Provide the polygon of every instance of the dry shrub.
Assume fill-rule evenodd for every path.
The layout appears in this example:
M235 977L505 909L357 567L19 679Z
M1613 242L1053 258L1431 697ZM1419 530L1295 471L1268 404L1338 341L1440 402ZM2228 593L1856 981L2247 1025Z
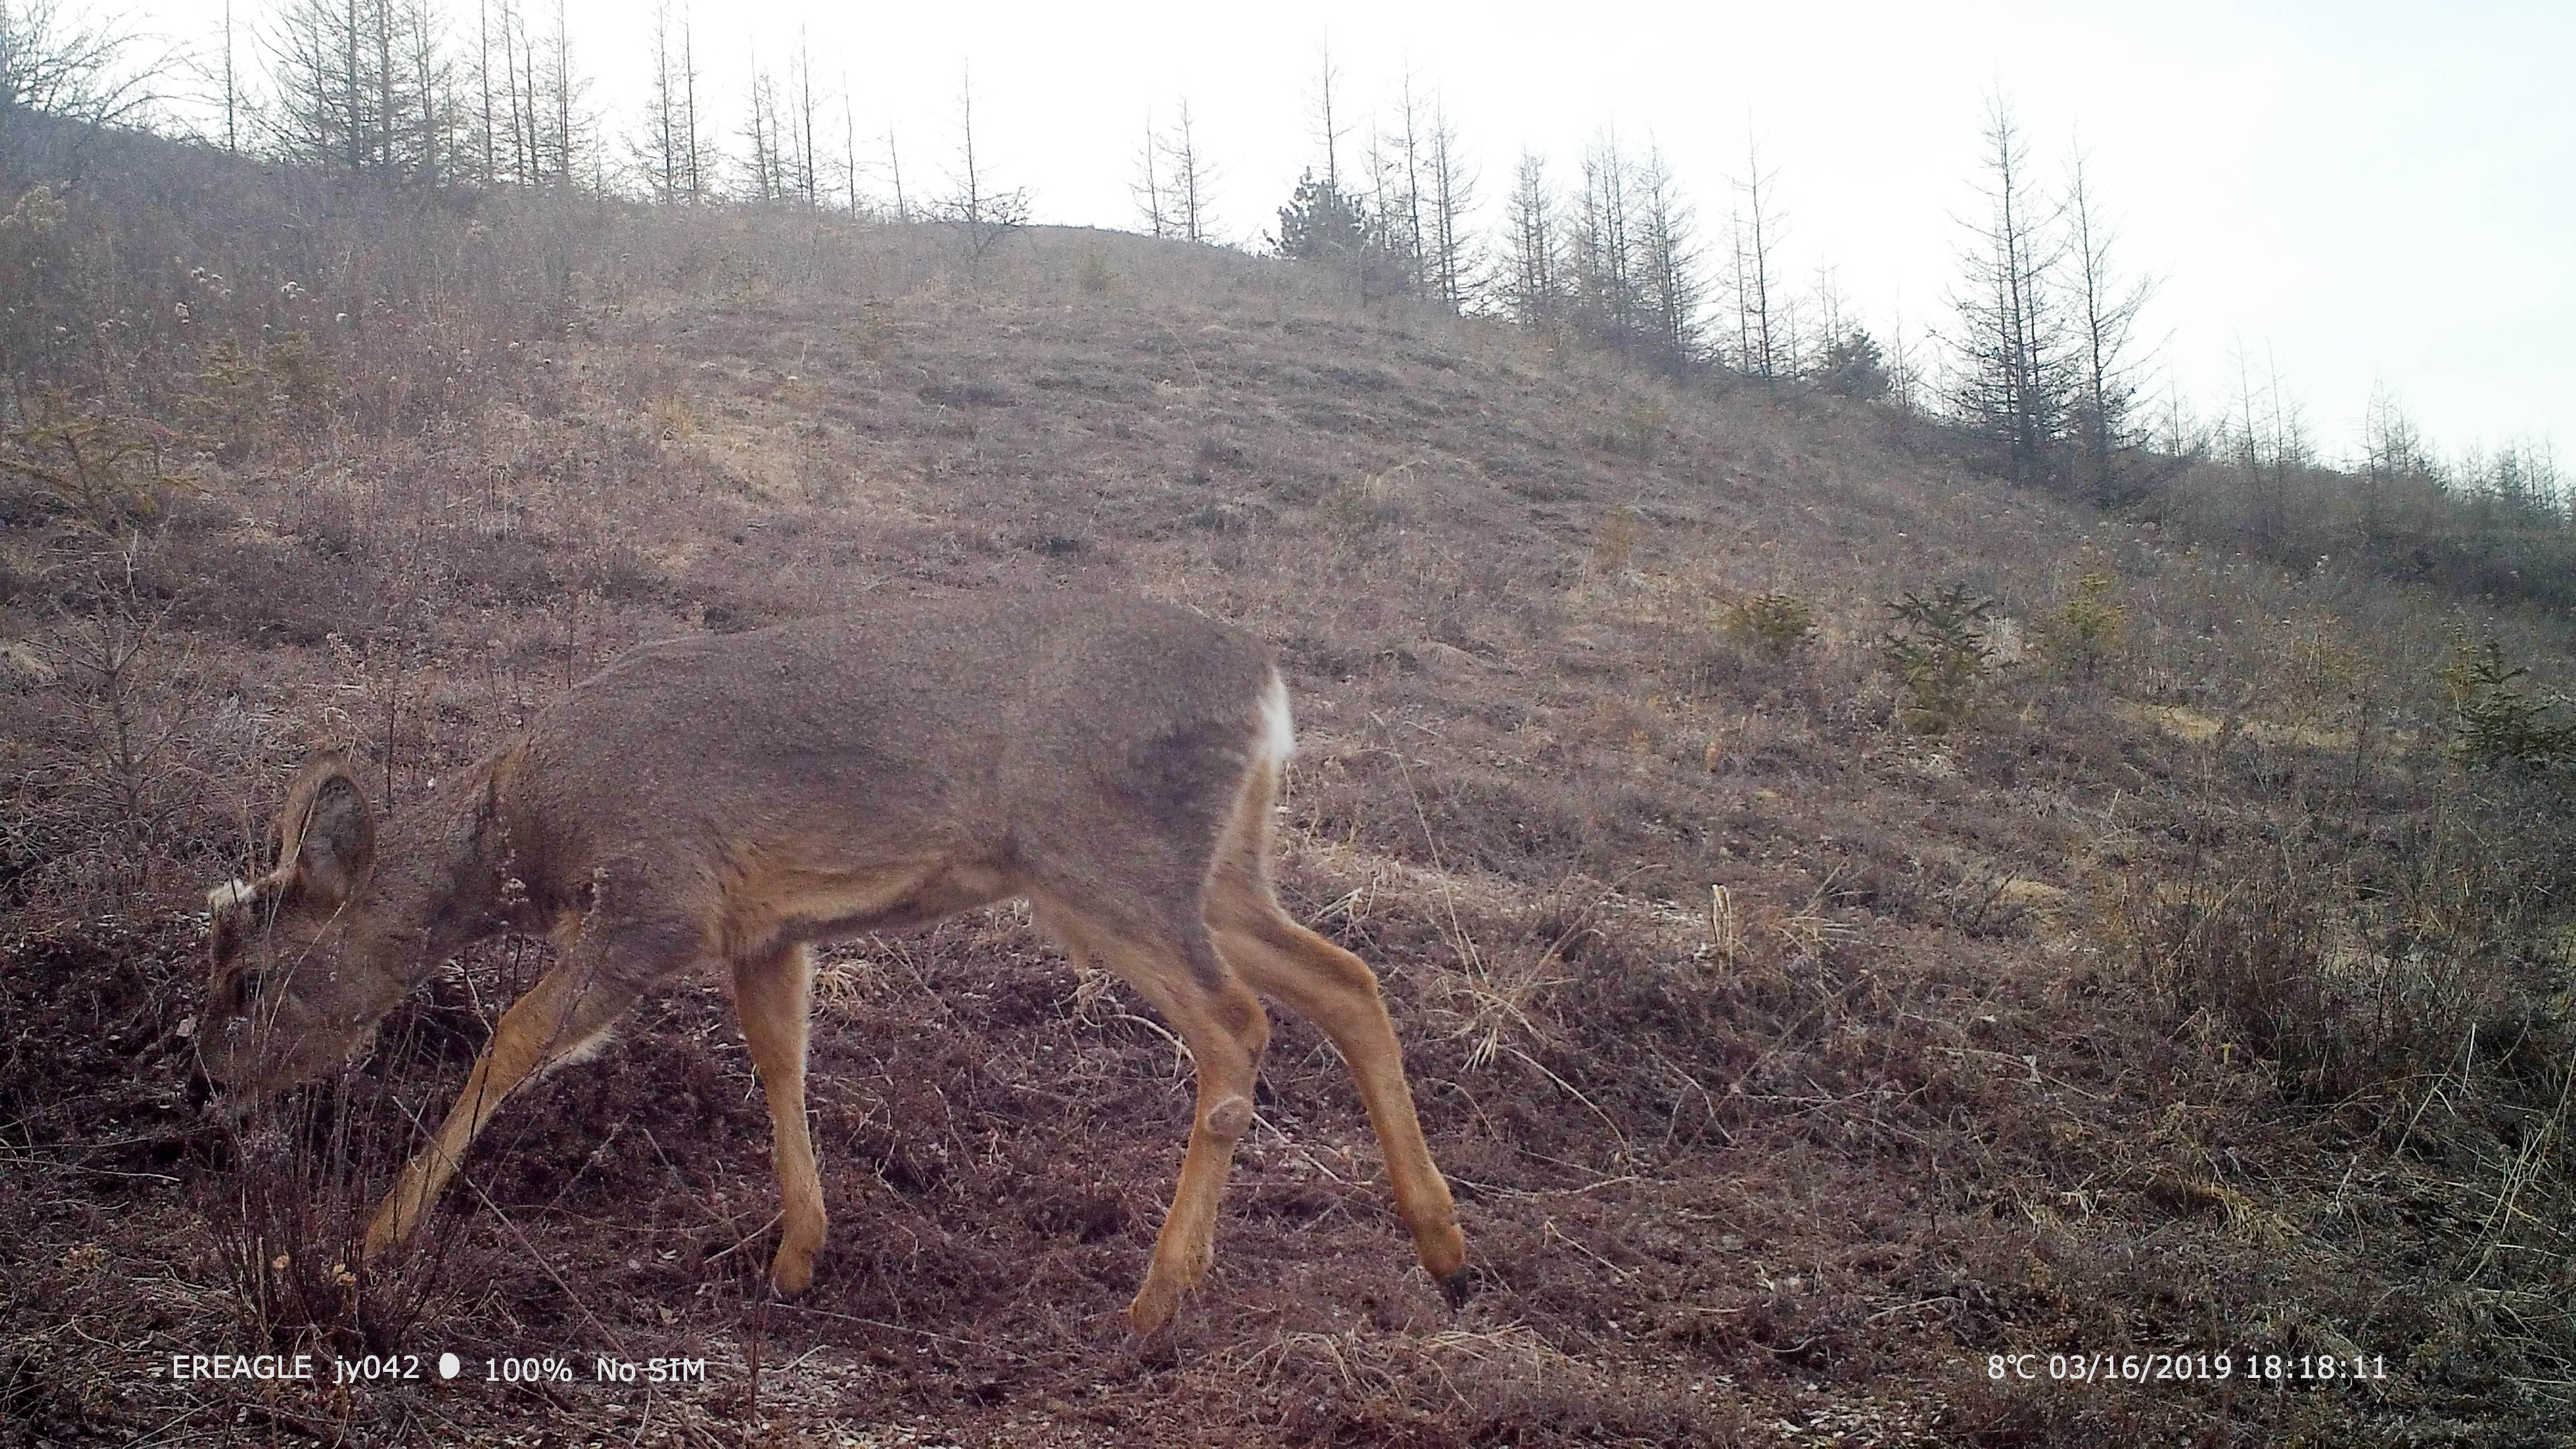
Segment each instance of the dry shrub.
M2119 928L2141 971L2184 1016L2205 1010L2224 1023L2234 1050L2273 1064L2282 1089L2301 1099L2329 1103L2443 1073L2482 1037L2492 1065L2527 1071L2564 1053L2571 1043L2563 1004L2548 999L2547 975L2566 966L2532 897L2495 888L2501 864L2457 819L2437 819L2394 871L2337 869L2291 845L2229 852L2177 881L2130 880L2118 914Z
M20 712L0 753L0 798L8 823L0 832L0 906L80 913L146 910L205 870L230 833L223 805L204 790L205 771L241 767L252 756L250 723L238 709L222 710L206 687L199 643L175 624L176 602L159 596L143 566L150 544L138 534L112 545L80 530L58 538L50 580L61 612L9 648Z
M2324 969L2330 941L2322 903L2293 863L2285 869L2195 877L2181 889L2160 889L2157 881L2133 882L2123 924L2145 978L2156 982L2182 1014L2210 1009L2241 1035L2247 1054L2278 1062L2286 1080L2311 1096L2331 1099L2356 1077L2351 1021L2358 1006L2328 983Z
M526 1234L494 1194L505 1180L478 1150L405 1248L369 1263L360 1254L365 1231L397 1172L445 1116L464 1068L489 1039L497 1015L554 958L539 944L505 937L448 964L385 1021L360 1057L329 1076L283 1095L237 1104L241 1112L200 1129L200 1150L213 1160L195 1188L195 1205L211 1229L211 1258L233 1286L238 1329L248 1341L281 1351L318 1351L347 1356L415 1349L426 1338L468 1335L466 1309L499 1272L526 1263ZM521 1150L532 1123L510 1123L505 1113L494 1147ZM480 1208L498 1231L464 1232L459 1221Z
M1656 403L1638 402L1623 407L1615 417L1594 436L1595 444L1605 450L1642 462L1652 462L1660 444L1668 434L1672 418L1668 409Z
M326 1349L345 1356L401 1349L431 1319L441 1299L435 1267L443 1253L377 1265L364 1264L359 1250L374 1204L368 1190L390 1182L388 1168L399 1161L389 1124L398 1119L384 1093L351 1074L273 1104L261 1104L230 1133L229 1160L205 1180L214 1191L202 1207L213 1229L215 1255L233 1284L243 1335L270 1350Z
M1110 293L1119 280L1117 273L1098 252L1086 252L1082 258L1078 273L1080 289L1086 296L1101 297Z
M1436 974L1427 993L1434 1016L1444 1019L1447 1035L1466 1044L1465 1067L1472 1072L1488 1067L1507 1055L1535 1066L1527 1049L1562 1045L1548 997L1575 979L1571 965L1607 939L1600 918L1615 894L1609 886L1571 874L1532 905L1501 907L1502 921L1472 909L1462 914L1454 898L1444 901L1439 926L1454 967ZM1469 922L1487 927L1481 944Z
M196 430L196 443L216 461L230 468L244 464L283 438L291 448L302 444L297 430L309 430L329 413L338 382L328 364L316 353L309 335L299 330L249 350L232 336L219 337L201 350L196 392L183 405L183 411Z
M1616 579L1628 569L1639 536L1639 516L1635 507L1620 505L1609 510L1594 535L1591 553L1594 570L1604 577Z
M1356 474L1343 480L1323 496L1318 510L1327 533L1349 548L1366 551L1381 547L1380 533L1405 518L1407 510L1404 492L1412 466L1409 462L1375 473Z
M9 422L0 411L0 476L30 492L37 514L53 513L108 540L122 536L161 515L165 493L195 485L168 472L165 456L169 430L149 419L121 414L95 402L79 404L57 392L43 392L24 404L24 421Z

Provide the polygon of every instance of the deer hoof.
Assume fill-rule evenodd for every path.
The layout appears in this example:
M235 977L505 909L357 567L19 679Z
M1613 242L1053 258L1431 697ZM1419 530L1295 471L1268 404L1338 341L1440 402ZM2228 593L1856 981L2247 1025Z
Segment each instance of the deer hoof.
M813 1274L813 1254L810 1250L800 1251L783 1247L773 1259L770 1277L775 1293L783 1299L802 1295L811 1285Z
M1169 1326L1177 1313L1182 1293L1180 1289L1157 1278L1150 1278L1127 1308L1127 1317L1131 1333L1140 1338L1149 1338Z
M1463 1308L1467 1301L1485 1289L1492 1281L1490 1273L1481 1267L1466 1265L1439 1280L1438 1286L1447 1305L1453 1310Z

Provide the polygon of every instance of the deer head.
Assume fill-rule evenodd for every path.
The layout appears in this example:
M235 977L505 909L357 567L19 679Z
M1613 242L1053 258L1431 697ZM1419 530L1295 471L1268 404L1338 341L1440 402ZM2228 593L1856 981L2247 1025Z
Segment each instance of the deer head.
M272 829L277 867L255 881L234 881L209 892L213 931L207 1027L198 1036L203 1065L212 1082L239 1097L277 1090L318 1076L354 1051L403 994L407 984L376 949L361 902L375 870L376 822L362 791L339 756L323 756L309 765L295 783Z

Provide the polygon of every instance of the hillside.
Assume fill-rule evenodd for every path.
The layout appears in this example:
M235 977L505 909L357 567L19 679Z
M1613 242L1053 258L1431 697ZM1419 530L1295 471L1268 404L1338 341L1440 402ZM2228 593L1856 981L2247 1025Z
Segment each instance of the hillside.
M35 1442L573 1442L846 1444L2557 1443L2576 1428L2576 1193L2567 1131L2576 838L2562 771L2457 764L2445 676L2464 631L2563 688L2576 661L2565 621L2403 590L2325 559L2296 573L1977 476L1923 420L1794 389L1654 378L1479 321L1357 305L1320 269L1120 235L1034 229L974 253L950 230L512 197L398 200L152 151L154 171L106 167L0 253L107 340L16 328L0 565L0 780L9 821L0 911L0 1410ZM497 1008L543 964L542 943L504 942L444 975L342 1082L231 1134L185 1102L211 883L242 872L291 772L315 747L347 747L398 805L497 744L532 711L632 643L939 593L1133 591L1186 604L1273 641L1297 702L1302 750L1285 795L1283 895L1383 974L1435 1150L1454 1179L1482 1291L1453 1312L1413 1264L1345 1074L1313 1030L1281 1015L1208 1286L1167 1342L1127 1343L1119 1327L1187 1131L1188 1067L1147 1011L1066 964L1007 911L831 952L818 990L812 1107L836 1234L810 1296L771 1305L756 1274L775 1207L764 1110L713 979L644 1009L610 1050L515 1099L477 1149L427 1256L356 1287L331 1276L416 1114L442 1110ZM379 1385L344 1391L169 1381L170 1353L366 1351L705 1357L704 1387ZM1993 602L1973 691L1943 704L1889 666L1890 602L1952 587ZM2283 1354L2291 1379L2075 1383L1993 1376L1993 1354Z

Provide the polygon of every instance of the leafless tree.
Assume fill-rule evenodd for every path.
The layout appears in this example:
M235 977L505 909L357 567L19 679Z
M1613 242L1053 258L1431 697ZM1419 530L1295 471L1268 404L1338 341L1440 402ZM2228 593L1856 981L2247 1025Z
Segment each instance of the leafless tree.
M2161 395L2156 399L2152 433L2156 447L2173 460L2196 460L2222 453L2228 431L2223 410L2216 420L2204 415L2185 394L2178 377L2169 372L2164 375Z
M545 52L544 91L553 131L550 141L555 163L554 179L559 185L571 186L577 177L593 169L592 122L582 104L589 82L578 73L570 40L566 0L555 0L552 34Z
M1629 166L1614 132L1604 131L1582 157L1582 181L1566 255L1567 296L1579 327L1596 343L1617 346L1633 335L1639 300Z
M634 147L636 161L650 199L667 204L688 195L681 93L685 84L675 70L672 21L668 0L657 0L653 13L651 39L654 68L647 96L644 129Z
M1341 74L1334 62L1327 42L1319 48L1315 90L1311 100L1316 131L1315 138L1323 147L1325 164L1324 184L1338 196L1342 191L1342 179L1338 164L1340 140L1347 132L1336 120L1336 100Z
M1190 103L1186 97L1179 102L1177 122L1163 139L1164 153L1174 228L1178 236L1193 242L1208 242L1213 224L1207 204L1215 175L1204 153L1197 143Z
M1365 193L1348 199L1362 232L1362 245L1353 253L1361 265L1359 281L1362 302L1399 294L1418 297L1421 292L1419 233L1405 158L1408 143L1400 133L1391 137L1372 122L1364 152L1368 183Z
M1140 213L1148 228L1147 234L1158 238L1167 235L1166 190L1158 170L1163 143L1154 126L1150 108L1146 116L1145 132L1138 154L1138 180L1130 186Z
M1700 350L1701 313L1705 289L1700 277L1695 218L1658 146L1650 144L1644 160L1635 168L1633 179L1637 200L1638 336L1666 366L1681 367L1696 361Z
M791 144L793 159L790 181L798 199L809 208L820 204L819 155L815 126L819 105L814 91L810 48L804 30L800 25L794 70L793 129Z
M131 34L115 22L78 17L55 0L18 0L0 7L0 128L8 127L24 115L40 114L104 125L129 114L149 100L145 76L133 72L126 64L133 42Z
M1512 189L1505 203L1505 254L1497 287L1505 312L1522 326L1553 336L1562 321L1562 281L1560 275L1560 242L1555 225L1555 199L1548 186L1542 157L1525 149L1516 164Z
M2233 349L2239 384L2234 406L2236 429L2233 448L2241 466L2284 474L2314 466L2316 461L2303 401L2286 386L2274 350L2266 343L2264 365L2259 375L2252 367L2249 353L2240 338Z
M2293 479L2316 463L2302 402L2285 386L2276 358L2267 344L2264 368L2258 373L2241 338L2233 346L2236 386L2223 432L2228 457L2244 475L2251 499L2245 527L2257 551L2277 558L2291 533L2290 500Z
M454 171L459 123L455 70L447 50L444 20L427 3L411 5L404 16L403 39L410 84L417 101L415 112L417 176L428 183L446 182Z
M270 146L291 159L391 177L434 182L441 176L451 118L448 71L441 50L442 27L427 0L290 0L278 10L267 42L278 101L266 118Z
M2115 230L2102 216L2088 185L2083 154L2079 151L2071 158L2064 212L2067 231L2064 246L2077 351L2073 425L2079 488L2103 503L2125 502L2130 488L2122 479L2121 459L2144 441L2133 419L2139 387L2134 333L2138 317L2153 289L2151 280L2121 278L2112 259Z
M2365 477L2388 480L2428 479L2438 472L2420 431L2384 382L2375 382L2364 419L2364 447L2363 470Z
M226 0L221 23L221 46L218 64L223 122L223 147L228 152L239 152L243 100L242 87L237 65L237 33L231 0Z
M1899 410L1909 414L1918 413L1924 408L1930 390L1916 346L1909 331L1900 294L1894 307L1885 362L1888 384L1887 398Z
M861 213L859 182L861 168L856 149L854 98L845 67L841 76L845 127L844 170L847 210L854 218Z
M1425 243L1433 298L1453 312L1465 311L1472 302L1478 262L1465 215L1473 208L1477 179L1474 167L1462 151L1454 123L1436 95L1431 104L1427 144L1427 165L1430 184L1430 221Z
M1837 269L1830 262L1821 262L1816 266L1810 292L1815 310L1814 344L1820 349L1829 346L1846 334L1849 324Z
M1416 96L1413 76L1409 68L1401 80L1398 113L1401 128L1391 180L1395 183L1383 204L1397 246L1410 263L1415 293L1427 297L1431 295L1431 270L1427 242L1430 228L1426 225L1424 168L1428 118L1424 103Z
M899 150L893 125L890 120L884 138L894 198L896 218L899 223L909 223L912 219L902 179Z
M535 68L535 48L528 35L525 16L516 0L483 0L478 18L478 89L481 137L486 155L485 178L534 185L543 179L542 127ZM492 43L498 38L498 93L495 94ZM493 134L497 126L506 130L506 151Z
M700 74L694 64L693 28L684 9L681 32L682 132L689 199L693 204L705 202L713 186L717 154L701 123L697 101L697 90Z
M493 0L478 0L474 75L477 101L473 139L474 149L480 153L478 179L488 185L501 179L498 123L505 118L497 109L492 66ZM514 72L505 58L503 74L503 97L515 93L509 82ZM509 44L509 20L504 10L501 37L506 57ZM516 128L512 122L513 140Z
M173 53L171 68L184 82L173 98L210 109L213 119L203 125L191 118L155 117L180 134L231 153L239 152L254 132L253 112L257 102L242 51L243 31L230 0L224 0L208 40ZM0 11L10 8L6 0L0 0Z
M961 136L958 171L951 179L956 188L939 209L941 218L961 228L972 260L979 263L1004 236L1028 224L1030 203L1025 188L996 188L978 157L973 118L973 90L970 69L962 74L960 98Z
M513 114L525 136L514 142L514 152L523 184L537 185L545 180L545 110L537 66L537 47L528 30L526 13L513 2L513 28L516 34Z
M2383 533L2392 493L2403 488L2418 492L2439 492L2442 486L2438 470L2420 432L2383 382L2375 382L2364 417L2364 453L2360 475L2361 528L2366 541Z
M1365 154L1366 176L1344 171L1339 164L1343 138L1350 133L1340 109L1340 74L1328 47L1320 51L1316 85L1309 98L1314 136L1324 149L1323 176L1308 167L1293 190L1289 203L1278 211L1278 230L1272 240L1280 255L1331 266L1350 284L1362 306L1394 296L1420 294L1419 252L1411 222L1402 143L1372 124Z
M1776 172L1765 171L1757 142L1748 137L1745 174L1734 181L1737 204L1732 223L1729 276L1736 323L1735 366L1746 374L1767 379L1785 376L1789 372L1788 340L1777 326L1774 291L1777 251L1787 227L1776 200Z
M782 154L781 124L774 80L758 65L755 49L752 61L752 78L748 96L750 112L744 136L749 148L746 158L745 190L749 199L764 202L776 200L785 192L785 166Z

